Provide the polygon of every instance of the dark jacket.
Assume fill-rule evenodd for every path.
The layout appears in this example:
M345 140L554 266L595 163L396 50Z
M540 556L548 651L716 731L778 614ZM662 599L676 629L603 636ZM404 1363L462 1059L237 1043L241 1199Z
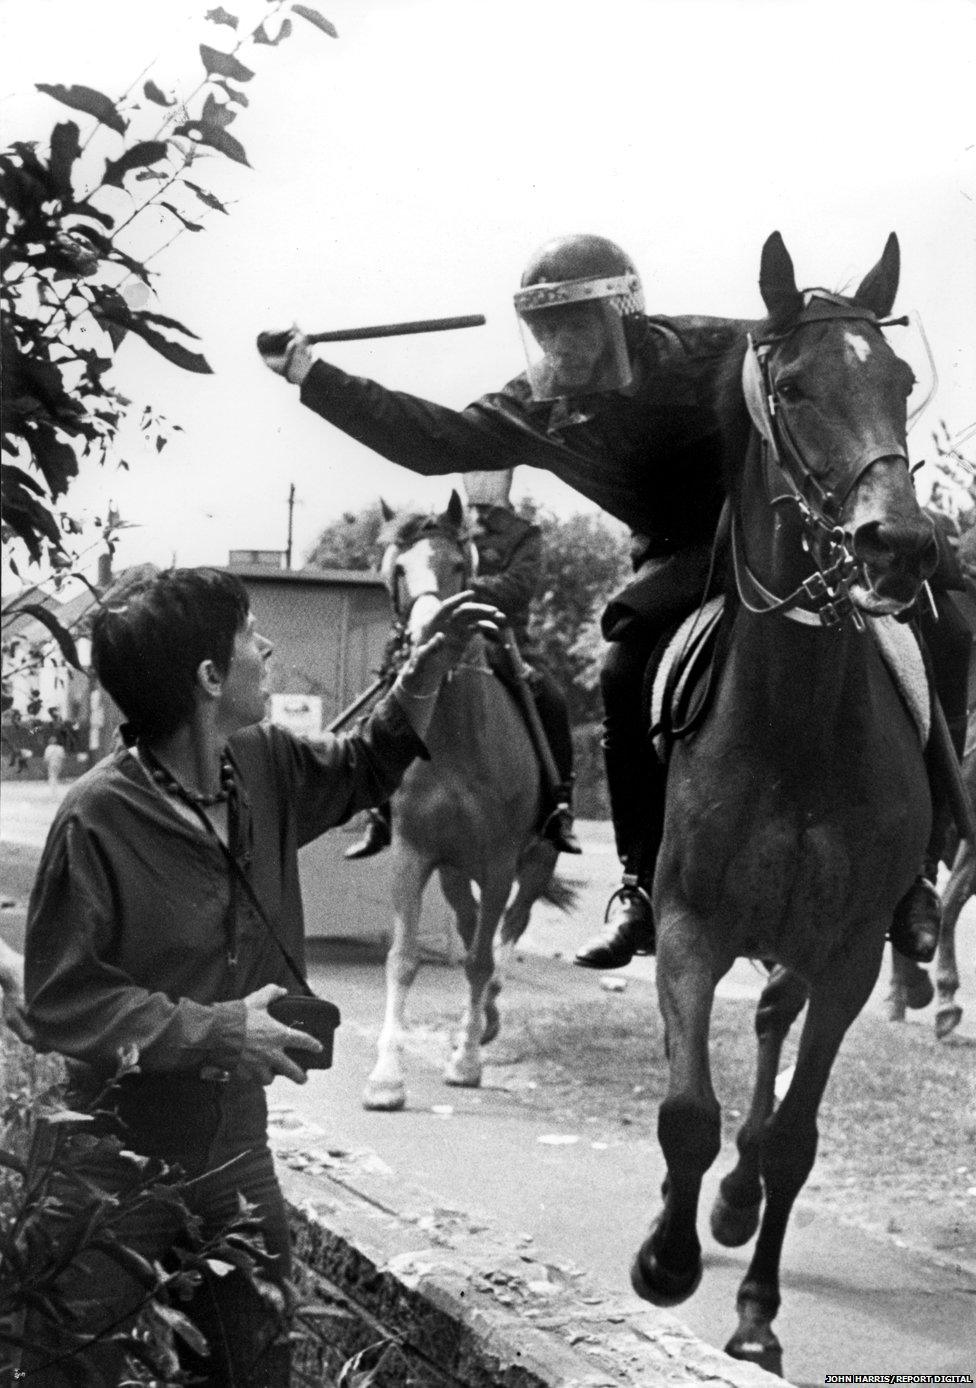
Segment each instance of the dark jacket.
M233 1069L238 1062L244 1037L246 995L270 983L297 988L284 959L246 895L238 894L237 961L229 959L228 918L230 891L227 862L216 840L182 819L127 749L121 747L75 782L60 805L46 843L28 909L25 969L28 1014L39 1050L57 1050L103 1079L116 1071L120 1047L137 1046L143 1072L196 1072L203 1064ZM254 725L231 738L229 749L236 767L241 819L240 864L270 924L300 968L304 958L304 930L297 850L331 827L388 797L422 747L394 693L380 704L360 732L311 744L274 725Z
M471 585L478 598L496 605L509 620L520 649L525 653L530 604L541 582L543 554L541 529L535 524L501 505L481 509L472 536L478 555L478 572Z
M668 554L711 539L722 503L721 440L712 402L717 376L726 353L750 325L746 321L704 317L642 318L628 326L636 385L629 393L615 392L574 401L534 402L524 373L460 412L348 375L333 365L316 361L301 387L301 399L310 409L388 459L426 476L521 466L538 467L556 475L640 536L634 559Z

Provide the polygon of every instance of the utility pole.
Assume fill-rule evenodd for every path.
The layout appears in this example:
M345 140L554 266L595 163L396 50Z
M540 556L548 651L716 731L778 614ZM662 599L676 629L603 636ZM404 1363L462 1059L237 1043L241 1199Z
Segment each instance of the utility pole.
M295 486L293 482L290 486L288 498L288 520L286 554L286 569L291 571L292 565L293 531L293 517L295 498Z

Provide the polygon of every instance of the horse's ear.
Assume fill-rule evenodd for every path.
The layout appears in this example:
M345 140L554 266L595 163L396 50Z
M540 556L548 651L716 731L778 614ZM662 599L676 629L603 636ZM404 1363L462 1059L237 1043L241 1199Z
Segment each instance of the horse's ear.
M456 529L460 529L464 523L465 515L463 503L458 492L455 488L451 494L445 516L449 523Z
M762 249L759 283L761 294L770 318L775 323L786 323L799 312L802 306L802 296L796 285L794 266L780 233L776 231L769 236Z
M888 238L881 259L867 274L853 297L854 303L873 312L878 318L884 318L891 312L896 296L900 273L900 250L897 235L893 231Z
M381 496L380 501L381 513L383 521L387 523L394 519L395 511L385 501Z

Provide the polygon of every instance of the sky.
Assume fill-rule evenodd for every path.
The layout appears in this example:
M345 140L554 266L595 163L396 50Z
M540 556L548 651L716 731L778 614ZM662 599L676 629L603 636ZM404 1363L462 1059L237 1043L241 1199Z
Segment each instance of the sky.
M968 0L536 0L314 0L339 31L335 41L297 17L288 43L242 55L256 73L233 132L249 151L250 170L215 159L207 172L232 214L210 216L202 233L182 235L156 259L156 308L197 331L215 375L189 376L130 340L119 354L115 382L136 403L149 402L183 430L159 456L126 437L108 468L89 470L71 495L74 509L98 516L112 499L131 527L122 534L116 563L224 563L230 549L285 548L289 485L295 486L294 551L297 566L327 521L378 502L447 502L449 480L421 479L365 450L300 406L295 389L266 371L253 345L259 330L297 323L311 331L457 314L484 313L482 329L330 347L330 358L349 372L458 408L517 374L523 364L511 297L533 248L558 233L592 231L614 238L637 262L650 312L762 316L757 283L761 243L778 228L792 254L799 284L851 288L877 260L890 230L900 235L903 271L897 308L920 312L936 358L940 392L910 438L914 462L932 456L931 431L939 417L960 434L976 417L976 5ZM173 0L0 0L2 139L43 138L70 112L33 88L35 82L86 84L118 97L143 70L166 90L189 91L201 73L196 45L230 46L231 30L202 19L207 6ZM522 469L515 486L562 515L594 508L553 478ZM131 249L146 256L171 235L171 224L145 214L133 225ZM87 149L92 169L120 152L116 137L101 130ZM224 1L241 18L271 9L264 0Z

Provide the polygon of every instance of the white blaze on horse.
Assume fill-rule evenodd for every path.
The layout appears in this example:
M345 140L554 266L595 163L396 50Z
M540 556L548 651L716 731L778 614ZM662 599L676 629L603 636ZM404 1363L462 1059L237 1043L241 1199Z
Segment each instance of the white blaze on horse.
M497 1001L502 976L495 963L495 939L500 921L502 944L514 944L527 926L532 905L550 884L558 851L536 833L541 805L540 773L530 737L513 698L489 667L483 638L476 635L454 673L443 683L426 739L430 759L413 762L392 800L392 895L395 922L386 963L387 998L376 1063L362 1099L366 1108L396 1110L406 1104L402 1057L407 996L420 964L419 925L424 890L436 871L465 948L464 970L468 988L467 1004L444 1079L450 1085L477 1087L482 1075L481 1049L500 1029ZM445 513L389 516L382 570L390 590L395 616L414 644L440 601L466 588L476 567L476 554L466 532L463 507L455 491Z
M657 978L671 1075L657 1126L667 1166L663 1205L633 1264L632 1282L639 1295L659 1305L673 1305L693 1294L703 1270L696 1221L702 1178L722 1147L720 1109L709 1073L709 1019L715 987L737 957L761 958L775 965L757 1011L758 1063L753 1103L738 1138L739 1162L724 1180L712 1217L712 1232L723 1245L743 1244L759 1229L755 1251L738 1294L739 1324L727 1352L780 1373L782 1352L771 1325L780 1304L779 1262L791 1208L815 1160L819 1105L842 1037L869 997L878 975L891 914L919 870L930 829L931 807L921 739L868 628L909 609L937 561L933 527L917 505L907 460L906 419L912 375L883 332L898 286L898 245L892 235L881 260L851 297L797 289L791 260L777 232L763 247L760 286L769 315L729 359L723 415L729 441L728 478L735 571L725 613L727 654L711 707L695 736L675 746L669 768L666 827L652 893L658 931ZM774 1089L782 1041L806 1001L808 1005L793 1075L778 1107Z

